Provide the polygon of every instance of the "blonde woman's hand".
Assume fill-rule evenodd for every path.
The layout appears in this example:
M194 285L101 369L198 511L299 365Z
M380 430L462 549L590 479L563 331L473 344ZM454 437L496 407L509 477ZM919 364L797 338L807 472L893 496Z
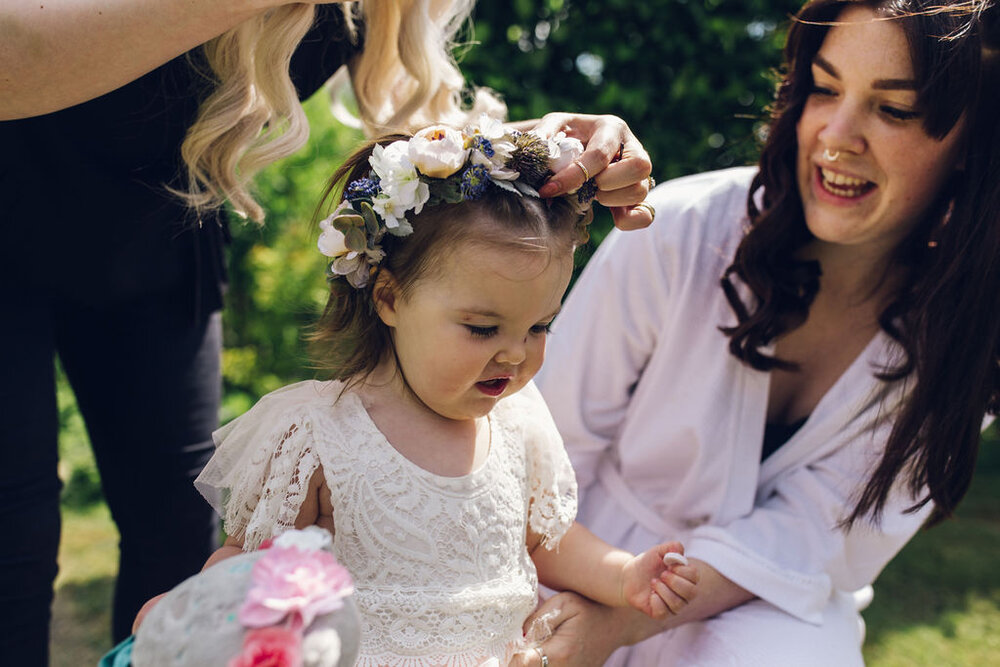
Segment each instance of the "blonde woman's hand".
M653 218L650 208L638 205L643 202L651 187L650 175L652 167L648 154L623 119L612 115L593 115L556 112L545 115L533 129L538 135L549 137L561 131L568 136L578 138L586 148L577 162L572 163L553 175L539 192L545 198L576 191L584 182L587 176L594 177L598 187L597 200L610 209L616 226L625 230L642 228L649 225Z

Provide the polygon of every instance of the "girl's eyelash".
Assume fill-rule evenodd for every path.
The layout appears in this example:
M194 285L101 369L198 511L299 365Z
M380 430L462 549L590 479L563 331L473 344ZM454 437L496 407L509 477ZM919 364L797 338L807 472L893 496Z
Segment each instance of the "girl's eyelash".
M536 335L541 334L547 334L551 333L552 329L552 323L551 322L544 324L539 324L531 327L531 332Z
M497 333L498 327L494 326L476 326L467 324L466 327L473 336L485 338L491 337Z
M474 337L489 338L496 334L498 330L498 326L478 326L467 324L465 326ZM530 330L533 335L546 335L550 333L552 328L552 323L533 325Z

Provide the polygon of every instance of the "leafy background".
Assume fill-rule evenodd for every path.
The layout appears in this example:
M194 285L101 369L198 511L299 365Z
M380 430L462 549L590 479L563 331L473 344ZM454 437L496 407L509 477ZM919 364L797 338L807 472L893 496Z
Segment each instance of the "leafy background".
M475 16L474 43L462 49L462 68L469 80L503 94L514 120L538 117L551 110L617 114L626 119L649 151L657 180L754 161L789 15L800 3L796 0L667 0L625 1L518 0L495 2L481 1ZM306 104L313 131L308 147L262 174L257 189L269 215L265 227L235 224L225 328L223 422L243 412L262 394L294 380L313 377L300 333L312 323L325 297L322 257L315 251L316 230L310 222L317 197L340 159L361 141L361 134L334 122L322 94ZM955 520L917 537L889 567L877 583L876 601L865 615L869 630L865 656L871 665L982 665L1000 662L1000 578L995 569L1000 546L1000 457L994 440L988 440L973 489ZM70 389L60 385L65 521L53 634L53 665L93 664L108 645L108 610L118 539L101 499L99 482ZM583 261L611 226L606 212L596 220L591 246L581 253Z

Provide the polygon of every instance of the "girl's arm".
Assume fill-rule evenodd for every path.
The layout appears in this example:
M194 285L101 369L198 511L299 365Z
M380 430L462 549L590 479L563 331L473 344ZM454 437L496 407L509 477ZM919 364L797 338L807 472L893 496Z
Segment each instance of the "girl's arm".
M317 525L326 529L333 533L333 515L331 498L321 467L317 467L310 479L308 490L293 527L300 529L311 525ZM222 546L210 555L203 566L202 571L228 558L244 553L244 542L242 538L227 536ZM163 593L148 600L137 613L132 629L134 635L144 618L149 612L167 593Z
M547 600L525 621L525 632L539 616L557 611L550 624L554 634L540 647L548 658L550 667L599 667L605 664L612 652L623 646L630 645L686 622L708 618L752 599L754 596L727 579L706 563L692 559L691 564L699 570L698 597L677 614L662 620L654 620L630 608L613 608L594 602L574 593L561 593ZM540 667L540 657L535 651L519 653L511 663L511 667Z
M660 545L637 556L611 546L596 536L579 523L574 523L562 538L558 548L552 550L540 545L541 539L535 535L530 537L529 546L541 583L556 590L574 590L606 605L618 607L628 605L654 618L662 618L670 612L676 614L694 597L698 574L692 566L671 566L664 563L664 555L669 552L680 552L684 548L676 542Z
M137 78L177 56L217 36L266 9L284 4L286 0L92 0L3 0L0 4L0 121L43 114L71 106L107 93Z

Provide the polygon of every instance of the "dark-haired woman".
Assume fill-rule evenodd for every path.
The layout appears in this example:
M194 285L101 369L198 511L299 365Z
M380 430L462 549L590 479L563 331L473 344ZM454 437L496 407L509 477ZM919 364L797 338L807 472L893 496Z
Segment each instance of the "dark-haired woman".
M666 538L682 540L701 574L699 596L681 614L658 626L563 593L548 600L536 613L555 612L555 634L526 665L603 665L610 652L613 665L861 665L858 596L922 525L948 517L968 487L976 456L980 426L997 401L1000 273L1000 61L996 3L929 0L807 3L791 27L786 54L788 65L760 166L687 177L658 187L650 197L659 218L649 230L610 236L578 282L557 322L540 383L573 459L581 490L580 519L601 537L626 549L640 550Z

